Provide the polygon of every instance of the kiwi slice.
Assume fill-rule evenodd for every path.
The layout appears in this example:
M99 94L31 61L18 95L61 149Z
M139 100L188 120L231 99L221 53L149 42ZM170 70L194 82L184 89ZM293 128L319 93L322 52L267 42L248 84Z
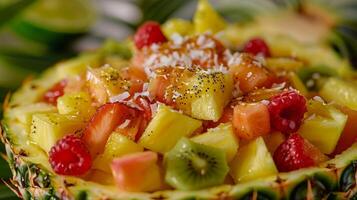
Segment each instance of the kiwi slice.
M177 189L184 190L195 190L212 186L222 184L229 170L224 151L220 149L201 144L196 143L186 138L181 138L172 150L165 155L166 172L165 179L168 184Z

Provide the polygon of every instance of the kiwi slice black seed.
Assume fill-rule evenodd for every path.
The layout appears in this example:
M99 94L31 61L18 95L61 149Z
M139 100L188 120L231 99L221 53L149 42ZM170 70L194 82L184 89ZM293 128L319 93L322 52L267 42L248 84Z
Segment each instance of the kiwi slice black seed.
M186 138L182 138L175 146L172 150L165 155L166 174L165 177L166 182L173 187L180 190L195 190L212 186L222 184L229 170L225 156L225 154L223 150L205 145L196 143Z

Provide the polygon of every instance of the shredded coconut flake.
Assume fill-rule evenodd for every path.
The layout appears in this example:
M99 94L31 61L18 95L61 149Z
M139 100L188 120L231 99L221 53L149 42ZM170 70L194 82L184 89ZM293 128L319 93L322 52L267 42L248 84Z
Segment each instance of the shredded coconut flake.
M135 93L134 95L134 99L135 99L140 96L147 96L148 97L149 96L149 92L147 91L143 91L145 92Z
M173 41L174 45L177 45L178 46L182 44L184 40L184 39L180 34L176 33L175 33L171 36L171 40Z
M319 96L315 96L314 95L313 100L323 103L325 103L323 99Z
M119 129L121 129L125 128L130 124L131 120L127 119L123 122L123 123L118 126Z
M239 65L242 61L242 60L239 53L237 52L233 54L228 61L228 66L230 66Z
M262 100L261 103L265 105L267 105L271 102L268 100Z
M129 92L124 92L120 94L112 97L111 96L110 101L111 103L116 102L120 102L128 98L129 96L130 98L130 96Z

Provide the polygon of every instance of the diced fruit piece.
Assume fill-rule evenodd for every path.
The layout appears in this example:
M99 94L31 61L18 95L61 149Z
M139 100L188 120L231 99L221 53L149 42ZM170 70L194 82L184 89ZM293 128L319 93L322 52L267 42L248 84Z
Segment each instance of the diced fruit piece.
M57 103L58 112L61 114L66 114L75 115L81 117L86 120L90 119L93 114L95 113L95 109L92 105L91 98L89 94L84 92L78 92L74 93L66 94L58 98Z
M268 89L264 88L253 90L255 91L250 92L243 97L243 102L262 102L266 104L269 102L268 100L282 92L282 88L278 87L274 88L272 88Z
M308 89L312 90L316 90L320 84L322 77L327 77L334 76L338 75L338 72L332 68L327 66L315 66L313 67L304 67L298 70L297 73L298 76L306 86Z
M43 101L48 103L56 105L57 101L58 98L64 94L64 89L67 84L67 79L66 81L65 79L61 81L52 86L49 90L46 91L43 97Z
M126 154L143 151L144 149L143 147L126 137L118 133L114 132L115 133L112 133L107 142L105 146L105 149L103 155L108 158L112 158L119 157Z
M150 80L148 90L151 97L156 100L163 103L170 103L169 100L166 99L165 94L167 90L167 89L170 85L171 84L169 79L165 78L165 76L156 76L156 77Z
M315 166L324 161L328 159L318 148L314 146L298 134L294 133L289 136L276 150L273 157L276 164L280 172L286 172L296 170L302 168L310 167Z
M308 103L308 111L309 117L306 119L304 121L298 132L306 139L310 142L315 146L320 149L322 153L329 154L333 152L336 146L342 132L345 126L347 120L347 116L331 105L325 105L319 101L310 100Z
M140 152L144 150L144 148L137 144L136 143L125 136L121 134L115 132L110 135L110 136L105 146L105 150L104 150L103 154L99 155L94 162L93 167L93 168L102 170L103 171L110 172L110 164L114 158L120 157L131 153Z
M152 21L147 21L149 22L146 22L138 28L138 29L134 36L134 41L137 48L140 49L146 46L149 46L155 43L162 43L167 41L166 37L164 35L161 30L160 26L161 25L156 22Z
M308 91L304 84L296 74L297 73L291 72L289 72L288 77L291 84L293 88L294 88L300 92L303 96L307 96L308 95Z
M94 69L92 68L88 69L86 76L90 92L93 98L97 101L102 104L106 103L112 96L120 94L130 89L130 83L121 77L119 69L109 66L102 66L104 67Z
M174 96L175 107L180 110L184 110L184 113L188 114L197 119L210 120L216 121L220 118L225 107L232 97L233 85L233 79L229 74L225 74L221 72L213 72L209 73L202 71L197 71L194 76L185 81L180 83L182 87L178 89L178 91L174 92L175 98Z
M353 110L357 110L357 86L351 82L346 81L336 78L329 78L324 84L319 92L319 93L325 100L329 101L333 101L337 103L347 107Z
M176 189L185 190L195 190L217 185L221 184L224 182L228 169L224 151L217 148L193 142L186 138L182 138L170 152L165 155L166 173L165 178L166 182Z
M133 192L144 192L153 191L161 188L162 180L159 167L157 163L158 159L158 155L154 152L147 151L143 152L131 154L118 158L114 159L111 165L112 172L117 186L121 190Z
M201 126L201 121L191 118L171 109L164 105L159 105L157 112L154 117L150 122L142 136L138 142L141 145L146 148L156 152L164 153L170 150L177 142L181 137L188 136Z
M194 99L191 103L191 114L194 118L217 121L222 115L223 110L232 97L233 85L233 80L231 76L220 72L208 74L201 73L193 77L188 88L193 93Z
M299 128L302 122L305 112L307 111L305 98L299 94L295 91L287 91L273 97L270 101L268 105L270 116L270 120L272 128L285 134L296 132Z
M201 33L210 32L214 33L218 32L222 30L226 27L226 23L224 19L219 15L209 3L207 0L201 0L198 2L198 6L195 14L193 20L195 31L197 33Z
M210 129L205 133L196 136L191 138L192 141L202 144L214 147L219 148L225 151L226 155L227 161L231 161L237 152L239 145L238 140L235 135L233 131L232 124L228 123L226 124L222 124L215 128L211 129Z
M221 118L217 121L203 121L203 130L208 130L206 129L214 128L221 124L221 123L225 123L232 122L233 116L233 107L232 109L231 105L227 105L224 109Z
M279 72L280 71L295 71L303 67L304 66L304 62L293 57L267 57L269 58L265 58L266 64L267 67L273 71Z
M258 55L259 54L264 56L265 57L270 57L271 55L270 51L268 46L264 40L260 38L251 38L244 46L243 51L254 55Z
M22 123L23 123L30 126L32 120L32 116L33 114L46 113L52 113L57 111L56 107L46 103L41 102L33 104L32 104L16 107L11 110L13 116Z
M270 119L269 112L267 106L261 103L252 103L250 104L239 104L234 107L233 120L233 125L236 135L241 138L246 139L251 139L268 134L270 131Z
M110 173L99 170L93 169L86 175L86 180L99 183L105 185L113 185L115 184L114 181L111 171L110 172ZM94 163L93 164L94 166Z
M90 121L83 133L83 139L89 148L90 146L90 151L93 156L102 153L109 137L112 132L119 126L127 121L125 120L130 120L135 119L137 115L137 111L123 104L119 103L108 103L100 107Z
M234 63L231 67L230 65L230 70L234 77L234 81L238 90L239 88L243 93L247 93L259 88L266 87L270 87L272 83L273 78L272 80L273 75L272 74L268 69L263 66L250 55L246 54L242 54L239 56L240 62L235 64Z
M273 155L275 151L278 147L281 144L286 140L285 135L279 132L274 132L272 133L263 137L265 142L266 146L271 154L272 155Z
M169 20L163 24L162 29L167 38L168 37L169 37L176 33L181 35L183 36L191 34L193 29L193 27L192 22L177 18L174 18Z
M243 182L260 178L266 177L272 175L277 174L277 170L273 160L266 146L262 137L259 137L240 147L237 154L233 160L230 164L230 173L236 183Z
M68 135L63 138L56 143L56 145L52 147L49 153L49 161L53 169L57 174L64 175L72 175L76 176L81 175L87 172L91 167L92 163L92 159L87 147L81 139L76 136L72 135Z
M102 61L102 55L98 53L94 52L96 53L86 53L82 54L77 57L61 62L56 65L57 71L56 69L56 73L59 77L64 78L72 78L86 72L88 66L95 68L99 67L101 65Z
M344 128L342 133L340 137L336 147L333 153L333 155L339 154L350 147L355 143L357 142L357 111L353 110L350 109L346 107L339 108L344 114L348 116L347 121Z
M34 143L41 147L44 151L49 152L52 146L54 146L57 141L66 135L75 133L81 131L85 126L85 122L81 119L77 117L69 115L63 115L56 113L45 113L43 114L34 114L32 117L32 122L30 136L30 140Z

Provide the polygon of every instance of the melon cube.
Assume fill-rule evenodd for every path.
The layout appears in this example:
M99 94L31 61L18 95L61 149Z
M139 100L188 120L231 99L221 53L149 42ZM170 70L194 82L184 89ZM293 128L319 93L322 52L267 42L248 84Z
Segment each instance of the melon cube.
M235 106L233 114L233 124L236 133L238 137L245 139L253 139L267 134L271 131L270 124L270 115L267 106L261 103L252 103L250 104L240 104Z
M147 192L157 190L162 186L162 178L161 174L160 169L157 163L158 159L157 153L149 151L131 154L130 154L113 160L111 166L112 171L116 184L120 190L134 192Z

